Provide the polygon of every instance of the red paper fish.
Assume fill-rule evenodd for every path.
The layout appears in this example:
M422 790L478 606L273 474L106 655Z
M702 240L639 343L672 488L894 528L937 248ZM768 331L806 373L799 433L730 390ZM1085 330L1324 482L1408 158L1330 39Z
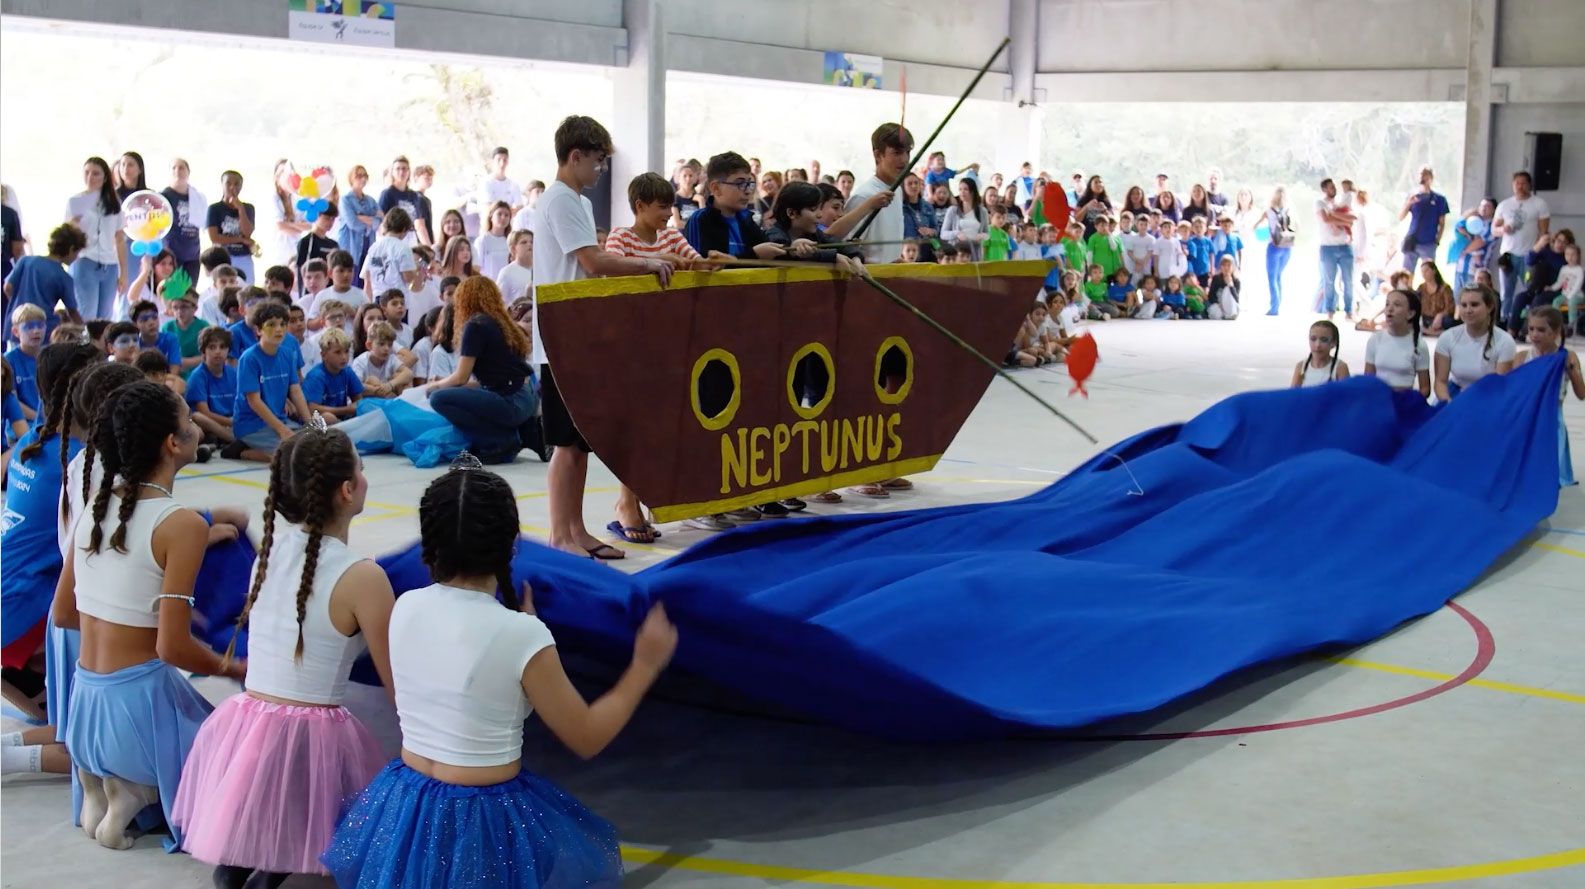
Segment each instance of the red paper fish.
M1071 211L1066 192L1059 182L1049 182L1045 187L1042 194L1042 212L1048 222L1055 227L1060 238L1064 233L1069 220Z
M1088 394L1084 387L1084 381L1090 377L1098 360L1098 348L1092 334L1086 333L1070 346L1066 358L1066 362L1069 372L1075 383L1069 394L1078 393L1087 398Z

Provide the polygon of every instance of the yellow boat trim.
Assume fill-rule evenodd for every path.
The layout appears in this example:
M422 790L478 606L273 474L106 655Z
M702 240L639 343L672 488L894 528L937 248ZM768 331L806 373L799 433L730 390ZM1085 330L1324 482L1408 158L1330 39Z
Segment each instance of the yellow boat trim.
M792 410L802 419L809 420L815 419L823 412L833 399L836 389L836 370L833 359L828 349L820 342L812 342L802 347L794 353L789 363L786 376L786 392ZM823 361L828 377L828 383L824 395L817 403L807 408L803 407L797 393L793 390L798 366L803 359L810 355L816 355Z
M694 503L651 506L656 522L677 521L698 516L720 513L779 500L930 471L940 459L940 454L879 464L871 464L848 471L799 481L775 487L759 489L723 499Z
M679 272L673 275L669 290L711 287L835 281L849 276L823 264L811 264L810 268L729 269L711 272ZM991 277L1015 277L1044 278L1052 264L1043 261L1025 260L986 263L942 265L920 264L884 264L867 267L875 279L957 279ZM663 291L653 275L587 279L537 287L535 297L539 305L584 298L597 298Z

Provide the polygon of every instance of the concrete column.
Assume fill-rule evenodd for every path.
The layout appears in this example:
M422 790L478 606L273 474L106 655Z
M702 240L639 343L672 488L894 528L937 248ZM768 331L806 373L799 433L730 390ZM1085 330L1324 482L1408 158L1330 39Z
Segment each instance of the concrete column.
M1038 63L1039 0L1009 0L1009 34L1012 41L1009 47L1009 72L1011 80L1011 102L1020 106L1035 102L1035 82Z
M627 184L639 173L650 171L666 175L670 172L669 162L665 157L666 33L661 0L623 0L623 23L627 37L626 51L618 51L613 73L613 118L611 131L616 150L609 173L611 219L614 225L626 224L631 215L626 196Z
M1494 98L1493 71L1496 60L1497 34L1500 0L1469 0L1469 48L1466 67L1464 97L1466 115L1461 193L1453 207L1455 213L1471 207L1490 190L1493 104Z

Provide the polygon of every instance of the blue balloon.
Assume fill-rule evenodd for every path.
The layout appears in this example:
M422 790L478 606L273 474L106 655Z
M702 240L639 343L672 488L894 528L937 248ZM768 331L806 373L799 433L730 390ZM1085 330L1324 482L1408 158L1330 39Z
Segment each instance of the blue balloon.
M311 205L311 201L307 198L299 198L294 205L300 211L307 211Z
M311 223L317 219L320 214L318 209L310 205L308 208L304 210L304 220Z
M1486 232L1486 226L1484 220L1479 217L1472 217L1465 221L1465 230L1473 237L1481 237Z
M1255 229L1255 238L1257 242L1269 242L1271 238L1271 234L1269 228L1265 226Z

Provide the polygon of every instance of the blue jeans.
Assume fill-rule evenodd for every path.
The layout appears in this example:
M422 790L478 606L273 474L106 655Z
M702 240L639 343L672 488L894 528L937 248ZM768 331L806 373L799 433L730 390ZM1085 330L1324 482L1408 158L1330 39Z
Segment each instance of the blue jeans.
M1419 261L1428 260L1435 262L1437 243L1429 243L1425 244L1418 244L1411 250L1402 252L1403 263L1402 268L1408 271L1415 271Z
M1292 247L1280 247L1268 245L1266 253L1266 266L1269 292L1270 296L1270 312L1274 314L1279 312L1282 300L1282 276L1289 261Z
M1335 312L1337 301L1337 276L1341 275L1343 290L1344 312L1352 315L1353 297L1353 270L1354 260L1351 244L1341 245L1325 245L1320 247L1321 275L1324 293L1323 310L1328 313Z
M1500 270L1501 310L1501 319L1511 318L1515 310L1514 304L1524 290L1524 280L1527 269L1527 257L1521 253L1510 253L1506 255L1510 262L1509 270Z
M111 319L115 308L117 280L120 268L115 264L106 264L80 257L69 268L74 285L75 297L81 314L85 320L98 319Z
M429 397L431 407L456 427L469 442L470 449L480 458L516 453L524 444L519 435L519 428L534 418L537 400L529 382L525 381L518 391L510 395L505 395L480 387L452 387L433 391Z

